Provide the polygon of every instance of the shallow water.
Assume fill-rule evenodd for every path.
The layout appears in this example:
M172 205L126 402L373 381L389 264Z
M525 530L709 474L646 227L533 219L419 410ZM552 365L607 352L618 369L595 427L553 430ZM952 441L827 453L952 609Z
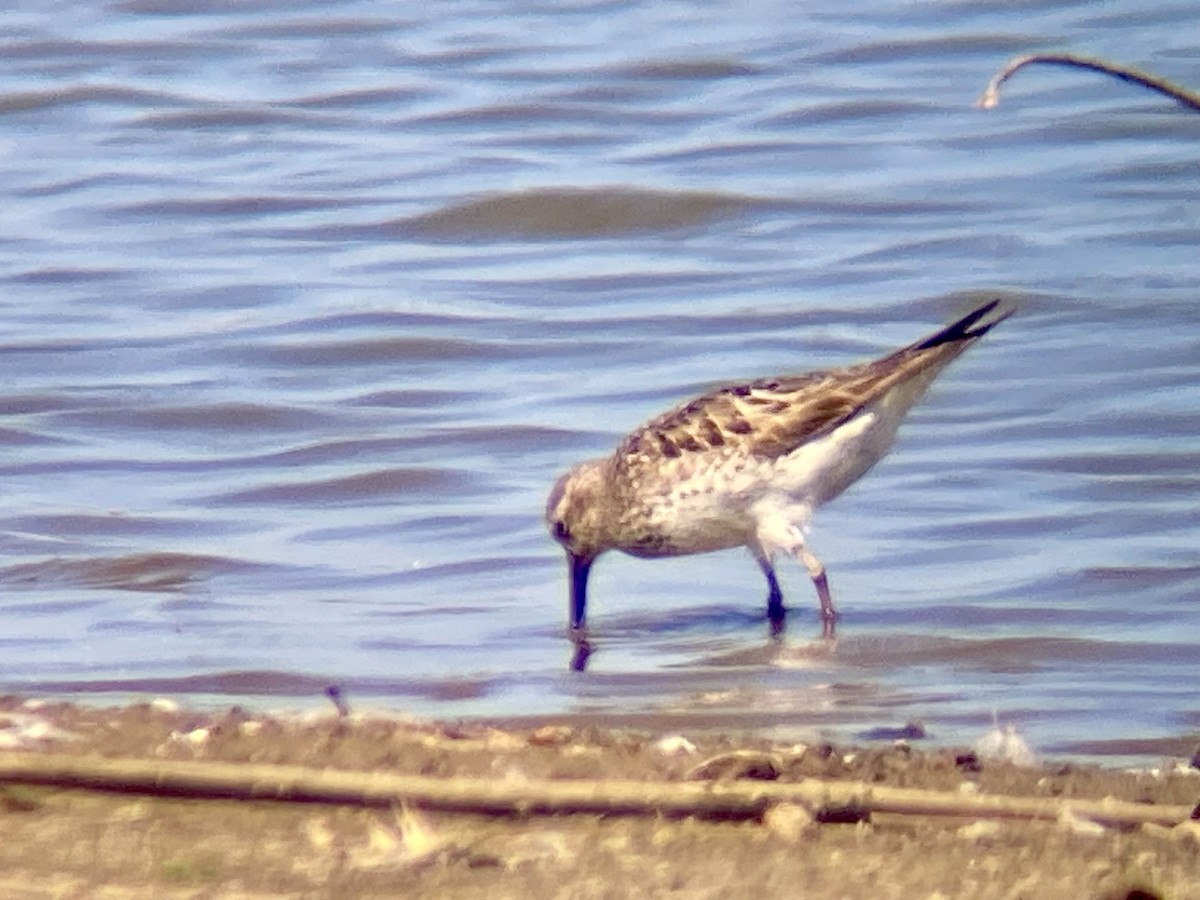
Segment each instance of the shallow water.
M170 692L203 703L318 704L334 682L356 703L441 716L579 715L846 737L921 719L935 741L974 741L999 714L1043 753L1154 755L1200 724L1194 677L1200 631L1200 256L1200 117L1133 87L1062 69L1020 72L991 113L971 108L989 76L1016 52L1062 47L1116 58L1200 86L1190 4L756 5L754 15L697 4L256 4L139 1L18 8L0 20L0 222L0 605L0 684L12 691L116 696ZM844 616L835 650L819 645L813 590L800 567L781 565L785 593L797 611L783 642L768 640L758 567L741 551L659 562L606 557L593 572L592 626L599 649L585 674L569 672L563 561L539 521L546 493L560 470L609 449L630 427L719 382L863 360L923 335L987 295L1009 298L1021 311L951 368L910 419L892 456L818 517L812 534Z

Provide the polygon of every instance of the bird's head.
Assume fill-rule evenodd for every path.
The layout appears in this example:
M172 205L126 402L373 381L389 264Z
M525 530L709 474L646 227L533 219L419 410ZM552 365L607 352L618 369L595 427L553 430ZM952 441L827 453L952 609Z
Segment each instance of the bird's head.
M550 533L566 551L571 589L570 606L571 629L581 631L585 624L587 579L592 563L601 552L613 546L608 534L604 512L609 494L603 459L582 463L561 477L551 491L546 508L546 521Z

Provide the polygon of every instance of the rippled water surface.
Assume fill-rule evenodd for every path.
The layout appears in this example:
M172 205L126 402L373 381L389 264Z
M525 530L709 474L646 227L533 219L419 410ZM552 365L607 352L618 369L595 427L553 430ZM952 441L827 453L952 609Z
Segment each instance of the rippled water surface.
M971 107L989 76L1015 53L1058 47L1113 57L1200 87L1193 5L1173 2L756 4L753 11L700 3L424 4L133 1L11 8L0 21L0 605L0 683L6 690L123 698L147 690L207 702L316 705L334 682L356 703L441 716L577 716L851 738L919 718L938 742L974 741L998 713L1045 753L1168 753L1200 728L1195 679L1200 610L1200 116L1133 87L1071 70L1029 69L1010 81L996 111ZM859 361L919 337L985 296L1007 297L1020 311L950 369L910 419L892 456L817 517L812 535L844 614L835 648L820 645L812 587L800 566L781 564L784 591L798 610L783 641L769 640L758 568L743 551L653 562L604 557L592 576L592 629L599 648L585 674L568 671L565 566L540 517L553 478L662 409L722 381Z

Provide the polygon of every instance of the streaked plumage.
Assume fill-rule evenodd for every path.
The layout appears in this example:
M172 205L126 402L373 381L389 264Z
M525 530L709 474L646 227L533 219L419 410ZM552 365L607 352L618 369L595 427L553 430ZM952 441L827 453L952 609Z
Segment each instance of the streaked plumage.
M838 369L761 380L720 388L662 415L629 434L611 456L582 463L561 477L550 494L545 515L552 534L567 551L571 590L570 625L577 638L585 626L588 573L595 558L609 549L649 558L684 555L745 546L754 554L769 583L768 610L772 623L782 623L784 608L772 561L776 551L785 551L806 565L818 592L826 634L832 636L835 614L821 561L807 548L804 537L813 510L839 495L886 454L905 415L919 401L939 372L1010 313L1005 311L989 318L1000 302L993 300L931 336L874 361Z

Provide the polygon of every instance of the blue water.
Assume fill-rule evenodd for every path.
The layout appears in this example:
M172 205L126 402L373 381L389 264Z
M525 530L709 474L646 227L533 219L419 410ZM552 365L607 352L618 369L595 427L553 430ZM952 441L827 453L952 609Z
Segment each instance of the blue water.
M1035 67L1017 74L988 113L971 106L991 75L1014 54L1053 47L1111 57L1200 88L1194 11L1189 3L754 4L753 10L696 3L412 4L136 1L10 8L0 24L0 498L0 688L110 700L161 692L200 703L317 704L333 682L356 704L436 716L568 716L842 738L920 718L935 742L973 742L999 714L1044 754L1124 754L1133 739L1167 754L1200 724L1194 681L1200 627L1200 116L1131 86L1068 70ZM908 422L891 457L816 518L811 543L826 562L842 618L836 648L820 645L812 588L799 566L780 566L794 616L784 641L769 640L758 567L741 551L657 562L605 557L593 572L591 623L598 650L585 674L568 670L565 568L539 517L555 476L669 406L720 382L860 361L915 339L988 296L1004 297L1020 311L950 369Z

